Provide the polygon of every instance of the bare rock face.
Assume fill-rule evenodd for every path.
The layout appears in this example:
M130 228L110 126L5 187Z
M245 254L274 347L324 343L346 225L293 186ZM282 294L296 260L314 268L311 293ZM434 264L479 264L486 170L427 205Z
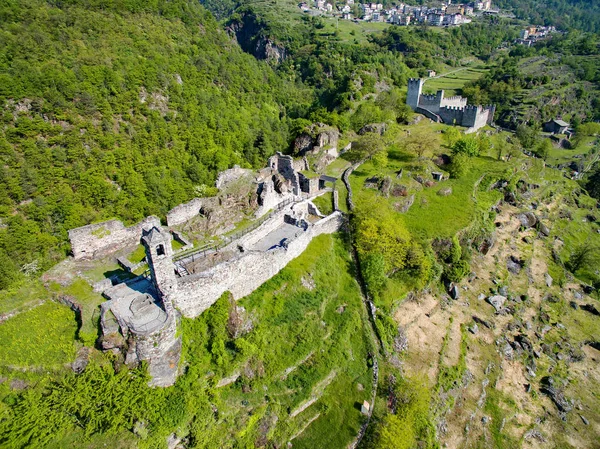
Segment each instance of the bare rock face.
M509 272L516 275L520 272L522 268L522 264L521 260L514 256L510 256L507 261L507 268Z
M288 193L291 189L291 186L289 181L284 178L281 174L277 173L278 174L273 175L273 184L276 192L280 194L284 194Z
M408 211L413 204L415 199L415 195L413 194L406 198L404 202L400 203L396 203L395 207L398 212L404 213L408 212Z
M460 290L457 284L452 283L448 291L449 294L452 299L456 300L460 298Z
M225 188L232 183L244 177L251 177L253 173L252 170L241 168L237 165L232 168L224 171L219 174L216 181L216 187L221 190Z
M309 151L314 147L315 142L313 138L310 134L306 133L301 133L294 141L294 154L305 154Z
M75 373L79 374L83 372L87 366L89 362L89 356L92 348L84 346L84 347L80 348L78 352L75 360L72 364L72 369Z
M294 142L294 153L300 156L305 156L309 152L320 149L331 148L337 148L339 140L339 132L337 128L321 123L314 123L304 132L297 137Z

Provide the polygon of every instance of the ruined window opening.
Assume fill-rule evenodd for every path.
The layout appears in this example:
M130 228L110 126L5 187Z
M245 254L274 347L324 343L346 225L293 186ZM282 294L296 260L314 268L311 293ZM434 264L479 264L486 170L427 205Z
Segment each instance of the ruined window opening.
M165 249L163 245L158 245L157 248L157 255L162 256L160 255L165 255Z

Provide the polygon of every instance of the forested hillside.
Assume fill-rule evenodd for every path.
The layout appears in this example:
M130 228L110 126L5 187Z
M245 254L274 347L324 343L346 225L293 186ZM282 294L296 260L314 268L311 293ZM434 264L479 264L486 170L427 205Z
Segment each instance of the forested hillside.
M564 29L569 28L576 28L581 30L597 32L600 31L600 4L595 0L493 0L494 7L512 10L517 17L541 25L554 25Z
M0 157L2 161L0 203L0 255L7 262L0 267L0 288L8 287L24 264L33 262L32 271L42 270L66 255L66 230L115 215L131 223L150 214L163 215L169 208L211 189L217 172L235 164L260 167L271 153L287 147L290 117L312 103L311 92L276 75L270 67L241 51L207 11L191 0L140 2L11 0L0 3Z

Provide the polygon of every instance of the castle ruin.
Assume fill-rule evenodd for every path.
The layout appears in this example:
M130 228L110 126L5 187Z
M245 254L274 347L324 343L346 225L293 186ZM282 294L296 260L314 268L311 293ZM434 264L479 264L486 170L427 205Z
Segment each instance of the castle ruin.
M337 210L325 217L310 200L319 195L332 190L325 184L336 179L311 172L306 160L297 160L279 153L269 159L269 167L260 171L253 181L258 194L258 212L264 217L249 231L227 240L224 246L175 254L172 248L172 230L164 229L157 217L149 217L137 225L127 228L115 220L74 229L70 233L74 259L93 259L112 253L122 245L143 243L149 268L145 274L134 279L111 286L102 292L108 300L101 305L102 349L125 353L125 362L130 365L147 362L153 386L170 386L177 378L181 348L181 338L177 332L179 316L197 317L228 291L235 300L247 296L280 271L307 248L313 238L321 234L337 232L343 223L342 213ZM180 224L202 213L202 204L208 199L200 198L173 209L167 216L168 224ZM248 175L250 171L234 168L219 177L219 186Z
M457 125L467 127L466 133L474 132L488 124L492 124L495 111L495 105L485 106L479 106L467 105L467 99L460 96L448 97L444 97L444 90L438 90L436 94L422 94L423 87L425 80L418 78L411 78L408 82L407 104L416 112L422 114L436 122L441 122L450 125Z

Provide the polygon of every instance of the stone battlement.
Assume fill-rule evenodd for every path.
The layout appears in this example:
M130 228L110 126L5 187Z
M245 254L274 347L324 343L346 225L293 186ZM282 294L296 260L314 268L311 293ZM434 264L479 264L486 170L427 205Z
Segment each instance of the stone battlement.
M436 94L423 94L422 91L424 83L423 79L418 79L410 78L408 84L407 103L415 112L422 113L432 119L438 119L447 124L466 126L472 132L492 122L495 110L495 106L467 105L467 99L461 96L455 96L444 98L444 90L438 90Z

